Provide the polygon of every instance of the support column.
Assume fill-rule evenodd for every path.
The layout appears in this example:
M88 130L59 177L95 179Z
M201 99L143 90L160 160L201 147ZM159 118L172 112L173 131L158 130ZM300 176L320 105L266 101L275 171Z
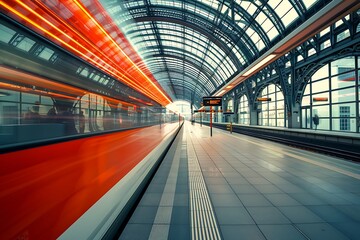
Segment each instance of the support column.
M288 128L300 128L300 117L301 109L300 104L296 103L294 107L293 105L291 112L288 113Z

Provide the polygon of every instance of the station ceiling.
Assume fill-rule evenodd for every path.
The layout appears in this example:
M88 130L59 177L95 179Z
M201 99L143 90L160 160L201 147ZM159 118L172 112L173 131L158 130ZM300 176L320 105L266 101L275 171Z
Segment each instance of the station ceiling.
M103 6L131 43L162 87L173 100L186 100L195 104L199 102L203 96L208 96L213 94L282 39L307 20L331 1L327 0L257 0L253 1L235 0L99 0Z

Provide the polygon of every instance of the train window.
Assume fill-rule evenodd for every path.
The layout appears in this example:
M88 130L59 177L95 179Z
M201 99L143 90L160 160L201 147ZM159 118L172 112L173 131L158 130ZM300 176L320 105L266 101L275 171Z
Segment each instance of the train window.
M17 48L24 50L28 52L32 47L35 43L36 42L32 40L26 37L20 41L19 44L16 45Z
M38 56L43 59L45 60L49 60L54 53L54 51L48 48L44 48Z
M3 25L0 25L0 41L7 43L9 42L16 32L13 30Z
M39 95L32 94L26 93L22 93L22 102L24 102L34 104L36 102L40 102Z

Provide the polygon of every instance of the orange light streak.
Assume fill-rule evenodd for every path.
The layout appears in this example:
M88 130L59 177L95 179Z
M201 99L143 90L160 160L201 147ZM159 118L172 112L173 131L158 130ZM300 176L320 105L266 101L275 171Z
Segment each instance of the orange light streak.
M150 80L139 68L128 56L113 39L103 28L80 3L76 0L73 1L78 5L79 8L83 10L83 11L98 27L103 33L104 35L108 37L108 38L117 48L120 52L124 54L124 55L135 67L148 81L150 83L158 90L160 94L162 94L164 98L170 102L171 102L171 100L167 98L167 96Z
M120 75L114 73L98 63L85 54L84 54L72 46L49 31L48 31L35 22L30 19L16 10L10 7L4 3L0 1L0 5L4 4L5 7L9 7L8 10L14 13L22 18L42 31L49 35L63 44L69 48L94 64L117 78L124 80L123 77L124 78L128 79L125 75L120 72L118 73L122 76L118 76ZM56 29L63 34L69 37L69 39L73 39L70 36L65 33L49 22L44 18L40 15L27 6L20 2L21 6L22 5L28 10L34 14L42 20L50 25L54 28ZM129 81L125 81L129 85L135 89L139 89L140 88L136 85L129 79ZM86 51L88 51L88 49L87 49L75 42L78 46L82 48ZM109 67L109 68L113 68L105 62L103 63ZM92 53L99 60L103 62L99 57Z
M0 78L19 84L24 84L32 86L39 87L46 89L50 91L58 91L63 92L70 95L65 95L59 93L51 92L46 92L41 90L28 88L28 87L19 86L11 84L5 83L0 82L0 87L7 87L7 88L11 87L12 90L25 91L33 91L33 92L41 95L45 94L49 94L54 97L58 96L59 97L71 99L78 99L75 97L71 97L70 94L74 96L79 96L81 97L87 94L91 94L102 97L104 100L113 101L111 102L121 103L122 105L135 107L136 105L116 99L90 92L84 90L79 88L74 87L60 83L55 82L51 80L23 72L12 69L6 67L0 66Z
M137 71L145 82L151 85L147 86L144 86L144 82L140 83L137 79L142 79L135 76L126 77L127 72L123 73L118 70L119 64L115 63L112 58L102 52L92 42L97 39L90 40L81 35L78 31L62 20L52 11L40 1L15 1L23 8L30 13L36 16L34 20L22 13L20 9L16 6L13 7L1 1L0 5L21 19L24 20L37 29L46 34L89 62L93 64L116 78L122 81L131 87L143 93L159 103L165 105L172 101L156 85L129 57L99 23L93 17L81 3L77 0L73 2L84 14L87 18L82 17L76 13L76 9L68 1L62 2L66 8L68 6L72 9L70 9L77 19L87 21L92 21L102 33L104 38L110 41L114 47L118 50L121 56L125 56L127 60ZM73 37L62 30L36 11L38 7L33 4L37 4L41 6L43 10L49 11L45 16L49 15L61 24L62 27L65 28L72 33L87 45L92 47L84 46ZM41 19L41 24L46 24L51 27L49 30L37 23L37 18ZM89 49L92 49L103 57L100 57ZM164 98L161 98L155 93L159 93ZM68 42L61 38L67 38ZM116 54L112 51L110 51L112 55ZM56 33L60 34L59 38ZM107 61L103 60L104 57ZM52 30L56 32L51 32Z

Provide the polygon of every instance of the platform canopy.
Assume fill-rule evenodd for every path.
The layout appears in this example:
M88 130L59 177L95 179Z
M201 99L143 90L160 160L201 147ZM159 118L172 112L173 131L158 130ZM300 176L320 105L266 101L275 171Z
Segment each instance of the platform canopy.
M157 80L173 100L186 100L199 107L203 96L209 96L213 94L282 39L332 1L328 0L256 0L250 1L238 0L102 0L101 3L116 24L120 27Z

